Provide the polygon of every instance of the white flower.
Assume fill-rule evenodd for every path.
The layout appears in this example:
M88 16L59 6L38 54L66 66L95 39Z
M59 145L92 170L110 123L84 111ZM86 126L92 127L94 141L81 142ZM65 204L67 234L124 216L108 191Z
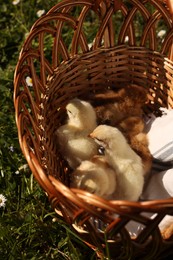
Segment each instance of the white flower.
M4 177L4 172L1 168L1 176Z
M89 49L91 49L93 45L93 43L89 43L88 45Z
M52 221L53 223L58 221L59 220L55 217L51 219L53 220Z
M129 40L129 36L125 36L124 42L127 43Z
M10 151L13 152L14 152L14 147L11 145L9 148Z
M0 207L5 207L5 203L7 199L6 198L4 195L0 194Z
M15 5L16 5L21 1L19 0L13 0L12 4Z
M28 168L28 164L23 164L25 165L20 166L15 172L16 175L20 174L20 171L23 171L21 170L26 171Z
M37 12L37 16L40 17L45 13L45 12L44 8L43 10L38 10Z
M159 35L157 36L161 38L166 34L166 30L160 30L157 35Z
M28 86L32 87L33 85L32 78L28 76L26 78L27 87Z

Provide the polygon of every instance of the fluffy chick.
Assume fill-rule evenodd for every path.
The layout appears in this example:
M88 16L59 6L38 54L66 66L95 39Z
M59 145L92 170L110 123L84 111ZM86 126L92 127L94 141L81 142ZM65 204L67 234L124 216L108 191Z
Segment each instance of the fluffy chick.
M95 108L98 122L98 124L107 124L112 126L116 126L117 124L118 123L129 116L142 116L143 112L143 107L148 100L147 93L145 89L139 86L134 84L130 84L130 85L124 87L116 90L116 91L112 90L108 90L102 93L99 93L91 96L92 103Z
M112 195L113 195L116 189L116 174L114 170L110 166L106 160L106 158L102 156L94 156L90 161L88 160L82 162L73 173L72 176L71 187L85 190L101 197L105 199L112 199Z
M127 141L123 134L117 128L106 125L99 125L89 136L94 139L96 143L105 148L105 157L108 162L114 169L117 175L117 187L116 191L114 195L115 199L125 200L136 201L138 200L142 192L144 183L144 171L141 158L136 154L127 142Z
M79 99L75 98L68 103L66 107L68 118L66 124L59 127L56 132L58 138L58 142L60 147L60 150L63 156L67 161L70 167L74 169L84 160L89 160L93 155L97 154L97 145L92 139L87 136L97 125L96 120L96 115L94 110L90 103Z
M147 92L144 88L134 84L130 84L120 89L115 90L107 90L106 92L93 95L92 99L95 106L96 113L98 120L98 124L105 124L116 127L121 130L133 150L141 157L143 164L145 175L147 179L150 172L152 165L152 159L153 159L148 146L148 140L147 135L144 129L143 110L144 105L148 102Z
M149 144L148 140L147 135L144 131L144 122L142 118L138 116L129 116L120 122L117 126L118 129L123 133L131 147L137 154L141 157L144 169L144 174L146 178L147 178L150 172L152 165L153 158L150 152L149 148Z

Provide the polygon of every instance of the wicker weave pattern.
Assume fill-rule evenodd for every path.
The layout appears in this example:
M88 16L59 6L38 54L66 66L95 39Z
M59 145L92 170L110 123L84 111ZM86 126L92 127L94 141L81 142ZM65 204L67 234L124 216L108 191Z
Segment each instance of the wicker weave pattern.
M173 33L171 1L167 5L161 1L152 0L148 1L93 0L77 1L65 0L55 6L34 24L21 52L14 79L15 88L14 95L14 100L16 112L16 118L21 148L36 179L49 196L52 206L67 222L76 227L80 228L80 234L91 247L98 248L101 252L105 250L105 237L97 226L101 224L101 229L105 229L108 241L117 259L133 259L147 255L148 259L159 259L159 255L170 248L173 244L172 240L166 243L159 232L158 224L166 214L172 214L173 199L148 202L134 203L126 201L107 201L83 191L79 190L73 190L68 188L70 172L66 163L59 152L54 133L58 126L63 123L65 113L63 108L71 98L77 97L86 98L89 93L99 92L108 87L115 89L130 83L134 83L148 89L150 102L145 110L157 113L160 106L173 107L173 65L172 46ZM137 237L130 237L125 225L132 220L143 225L143 229ZM88 42L86 28L88 19L92 22L98 24L98 31L92 34L93 42ZM158 36L159 29L162 24L167 32L162 42ZM142 213L151 213L158 213L154 220L148 218ZM28 86L25 80L28 76L32 78L33 86ZM63 36L66 31L71 44L67 46L67 39ZM117 20L121 20L121 28L116 27ZM143 29L140 36L139 29L140 25ZM137 24L140 18L141 24Z

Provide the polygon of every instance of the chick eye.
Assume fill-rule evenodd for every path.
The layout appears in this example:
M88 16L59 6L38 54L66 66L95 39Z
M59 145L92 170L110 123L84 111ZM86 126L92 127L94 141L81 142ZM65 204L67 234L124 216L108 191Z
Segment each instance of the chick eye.
M98 153L101 155L105 155L105 148L102 146L101 145L98 149Z
M94 139L99 142L102 142L102 140L96 137Z
M72 114L72 113L69 109L68 111L67 109L68 113Z

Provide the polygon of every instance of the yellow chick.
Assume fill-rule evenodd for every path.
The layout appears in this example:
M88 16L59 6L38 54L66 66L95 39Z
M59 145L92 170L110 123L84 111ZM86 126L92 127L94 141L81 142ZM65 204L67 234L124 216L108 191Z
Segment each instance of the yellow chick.
M56 132L58 138L58 142L61 152L63 156L67 161L70 167L74 169L84 160L89 160L93 155L97 154L97 145L92 139L87 136L97 126L96 119L96 115L94 110L90 103L79 99L75 98L68 103L66 107L68 118L66 124L59 127Z
M152 156L150 152L149 147L147 135L145 131L145 125L143 117L144 113L144 108L145 104L149 102L147 90L140 86L134 84L126 85L122 88L114 90L108 90L101 93L91 94L91 101L96 112L98 124L104 124L116 127L123 133L132 149L140 156L142 160L145 173L145 178L147 179L151 169L152 165Z
M112 167L108 164L104 156L94 156L90 161L88 160L82 162L73 173L72 176L71 187L81 189L92 193L101 197L105 199L110 199L112 198L112 194L115 192L116 188L116 174Z
M124 200L137 201L142 193L144 182L144 171L141 158L135 153L127 142L127 141L123 134L116 128L111 126L105 125L99 125L89 136L94 139L96 143L97 143L105 149L105 155L106 160L110 165L115 170L117 178L117 188L114 195L114 199Z
M152 162L153 158L148 147L149 146L148 141L147 135L144 131L144 122L142 118L137 116L129 116L123 120L116 126L123 134L127 140L131 148L141 157L143 165L144 171L145 179L147 179L150 173L150 171L152 166Z

